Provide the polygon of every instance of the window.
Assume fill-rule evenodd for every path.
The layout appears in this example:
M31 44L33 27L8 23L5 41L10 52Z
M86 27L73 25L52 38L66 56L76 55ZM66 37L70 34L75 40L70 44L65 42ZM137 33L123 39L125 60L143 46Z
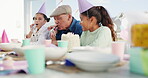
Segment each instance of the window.
M22 39L24 36L24 7L23 9L24 5L24 0L1 0L0 5L0 11L1 9L0 13L1 11L0 16L0 37L1 37L3 30L4 28L6 32L9 40L13 38L20 39Z

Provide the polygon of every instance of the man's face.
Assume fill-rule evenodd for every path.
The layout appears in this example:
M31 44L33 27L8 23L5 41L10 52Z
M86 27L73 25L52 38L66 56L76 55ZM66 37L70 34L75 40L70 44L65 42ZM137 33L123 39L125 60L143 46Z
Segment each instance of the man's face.
M55 16L54 18L56 25L57 23L58 29L59 30L66 30L68 26L69 21L68 23L69 19L68 21L69 18L69 15L67 14L61 14L63 15Z

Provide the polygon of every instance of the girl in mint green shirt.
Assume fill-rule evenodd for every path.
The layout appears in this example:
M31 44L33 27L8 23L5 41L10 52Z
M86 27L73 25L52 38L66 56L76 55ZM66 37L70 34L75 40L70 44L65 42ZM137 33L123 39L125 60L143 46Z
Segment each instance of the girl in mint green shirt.
M93 7L92 7L86 11L81 13L80 16L81 21L80 24L82 25L83 33L82 33L80 41L81 41L81 46L93 46L104 47L108 47L110 46L112 41L115 41L116 37L115 32L113 28L113 23L106 9L102 6L95 6Z

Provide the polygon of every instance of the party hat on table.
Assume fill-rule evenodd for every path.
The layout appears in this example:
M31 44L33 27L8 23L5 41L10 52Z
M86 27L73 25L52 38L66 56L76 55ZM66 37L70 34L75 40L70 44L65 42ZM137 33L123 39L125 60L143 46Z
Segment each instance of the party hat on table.
M46 15L46 11L45 2L44 2L37 13L42 13Z
M94 6L86 0L78 0L79 10L80 13L82 13L86 11L92 7Z
M2 43L9 43L9 41L6 33L4 29L3 31L2 38Z

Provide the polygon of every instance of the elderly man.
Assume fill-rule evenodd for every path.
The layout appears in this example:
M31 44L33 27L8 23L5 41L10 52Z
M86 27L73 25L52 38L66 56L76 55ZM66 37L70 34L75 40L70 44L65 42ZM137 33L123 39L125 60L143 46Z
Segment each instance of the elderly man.
M68 5L62 5L60 6L54 10L54 11L50 16L50 17L54 17L55 23L57 25L52 26L51 25L48 29L53 32L50 33L50 38L52 39L52 43L56 45L57 45L57 40L61 40L61 35L63 34L67 34L69 32L76 34L78 34L80 36L82 33L82 27L79 23L81 22L77 21L74 17L72 17L71 13L72 15L72 11L70 6ZM53 30L55 31L52 31Z

